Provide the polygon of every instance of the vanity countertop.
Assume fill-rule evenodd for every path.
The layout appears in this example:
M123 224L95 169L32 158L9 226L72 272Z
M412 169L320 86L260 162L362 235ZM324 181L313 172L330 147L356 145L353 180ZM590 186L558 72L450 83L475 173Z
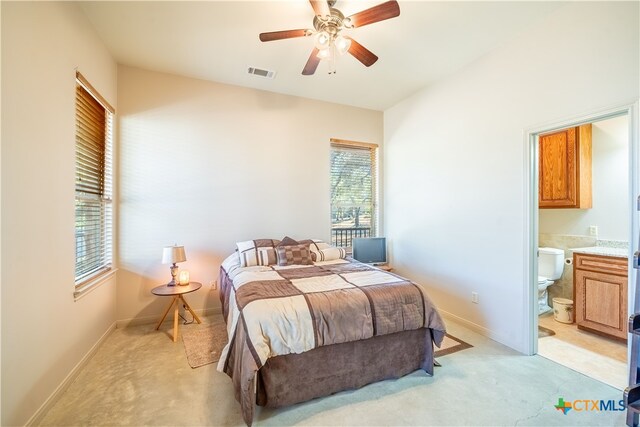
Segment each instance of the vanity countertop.
M628 258L628 249L624 248L609 247L603 246L591 246L593 247L575 248L570 249L570 251L574 252L594 255L605 256L619 257Z

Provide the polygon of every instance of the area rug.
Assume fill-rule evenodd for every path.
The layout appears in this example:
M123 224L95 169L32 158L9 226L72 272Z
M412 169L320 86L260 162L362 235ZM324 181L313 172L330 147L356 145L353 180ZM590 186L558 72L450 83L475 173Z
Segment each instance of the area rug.
M451 335L446 334L444 338L440 348L435 350L434 357L439 357L447 355L463 350L473 347L473 346Z
M542 326L538 326L538 338L542 338L551 336L555 335L555 332L552 330L548 328Z
M217 322L212 324L194 324L187 328L183 328L182 335L185 351L189 365L193 368L195 368L219 361L222 350L227 341L227 334L225 322Z
M212 324L208 324L194 325L189 328L183 328L182 334L185 351L189 365L193 368L195 368L219 361L222 350L227 341L226 325L222 322L217 322ZM450 354L473 347L473 346L453 336L446 334L440 348L435 351L434 356L439 357Z

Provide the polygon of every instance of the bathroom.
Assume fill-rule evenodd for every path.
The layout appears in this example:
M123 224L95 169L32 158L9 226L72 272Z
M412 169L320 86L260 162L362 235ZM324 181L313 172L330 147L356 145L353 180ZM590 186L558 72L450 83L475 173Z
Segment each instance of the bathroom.
M627 272L630 228L629 181L629 124L627 115L598 121L540 135L539 151L538 272L539 305L538 354L620 389L624 389L628 382L626 328L627 314Z

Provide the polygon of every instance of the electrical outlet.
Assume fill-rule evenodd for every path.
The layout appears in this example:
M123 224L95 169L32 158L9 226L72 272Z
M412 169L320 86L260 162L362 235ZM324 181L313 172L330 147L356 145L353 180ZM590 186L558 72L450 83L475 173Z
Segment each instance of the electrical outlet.
M479 302L479 296L477 292L472 292L471 295L471 299L472 303L478 304Z
M217 290L217 280L213 280L209 282L211 290L212 291Z
M593 226L589 226L589 235L595 237L599 236L598 235L598 226L592 225Z

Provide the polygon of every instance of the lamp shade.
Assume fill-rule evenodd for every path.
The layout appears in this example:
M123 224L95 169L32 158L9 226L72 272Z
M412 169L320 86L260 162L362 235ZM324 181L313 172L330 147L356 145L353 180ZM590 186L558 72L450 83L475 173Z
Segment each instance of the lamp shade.
M163 264L170 264L175 263L182 262L186 261L186 256L184 246L168 246L163 248L163 252L162 261Z

